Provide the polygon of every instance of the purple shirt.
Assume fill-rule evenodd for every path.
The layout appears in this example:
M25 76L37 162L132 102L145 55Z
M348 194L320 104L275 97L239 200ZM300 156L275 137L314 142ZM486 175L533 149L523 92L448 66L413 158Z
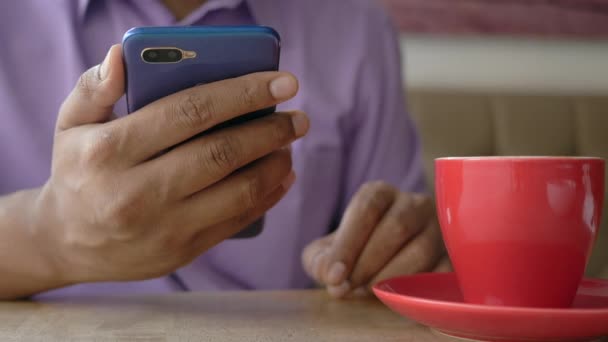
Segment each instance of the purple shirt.
M184 20L177 22L160 1L19 0L0 2L0 38L3 43L0 53L0 195L42 185L49 176L54 125L59 105L73 87L79 75L88 68L100 62L111 45L120 42L124 32L133 26L256 24L273 26L282 35L281 69L293 72L300 79L301 89L298 96L278 109L303 109L311 117L311 130L307 137L293 145L294 165L298 180L286 197L268 213L263 234L255 239L226 241L201 256L192 263L176 272L185 286L192 290L301 288L313 285L302 269L300 258L303 248L313 240L327 234L339 219L353 193L366 181L382 179L408 191L423 191L423 174L416 131L405 111L398 44L395 33L387 16L372 0L333 1L321 0L210 0ZM137 282L84 284L53 291L46 295L177 291L181 287L172 276L157 279ZM115 111L125 113L125 103L121 100Z

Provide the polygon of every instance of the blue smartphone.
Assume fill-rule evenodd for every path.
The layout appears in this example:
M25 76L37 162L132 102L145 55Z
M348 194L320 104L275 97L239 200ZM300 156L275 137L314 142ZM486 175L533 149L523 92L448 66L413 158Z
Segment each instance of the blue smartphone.
M280 35L272 28L261 26L215 26L203 27L190 26L188 27L141 27L130 29L123 37L123 55L126 71L126 96L128 112L130 113L156 100L182 90L202 84L209 83L257 72L278 70L280 54ZM275 108L271 107L256 112L248 113L224 123L219 126L234 125L275 112ZM263 218L238 234L233 238L255 237L263 230Z

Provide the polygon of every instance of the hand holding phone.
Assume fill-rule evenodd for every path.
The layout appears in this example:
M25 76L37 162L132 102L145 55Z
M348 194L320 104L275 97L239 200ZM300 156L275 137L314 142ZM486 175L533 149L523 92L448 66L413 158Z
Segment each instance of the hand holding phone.
M45 253L49 253L56 279L43 286L47 288L85 282L147 279L167 274L186 264L205 251L253 222L282 198L293 182L290 153L284 148L309 130L307 116L301 112L277 113L212 132L195 139L191 138L222 123L248 113L272 107L295 96L298 82L292 74L281 72L261 72L192 87L161 98L134 111L129 115L112 120L112 108L124 93L125 77L121 46L113 46L102 64L85 72L60 109L55 137L51 176L37 195L31 217L32 229L43 232Z

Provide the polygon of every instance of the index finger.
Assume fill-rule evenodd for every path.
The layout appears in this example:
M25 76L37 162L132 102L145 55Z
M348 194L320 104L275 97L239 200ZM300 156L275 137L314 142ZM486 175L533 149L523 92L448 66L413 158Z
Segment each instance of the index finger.
M352 199L336 232L330 251L330 255L324 260L321 268L324 275L324 282L329 285L339 285L347 279L369 238L380 220L393 204L396 195L394 189L389 185L382 182L365 184Z
M128 153L135 162L146 160L166 149L176 145L200 133L221 123L244 114L268 108L293 97L297 93L298 87L297 79L291 74L284 72L262 72L193 87L160 99L121 119L112 122L116 127L121 137L122 146L129 146Z

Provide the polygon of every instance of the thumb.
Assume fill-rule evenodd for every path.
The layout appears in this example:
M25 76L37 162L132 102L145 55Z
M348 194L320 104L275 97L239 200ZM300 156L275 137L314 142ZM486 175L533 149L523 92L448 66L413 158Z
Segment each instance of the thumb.
M302 253L302 264L304 269L308 275L320 284L323 284L324 280L321 266L324 264L323 259L328 258L330 249L333 240L334 234L332 234L316 240L306 246Z
M78 126L88 124L106 122L112 117L113 106L120 98L124 94L125 78L120 45L114 45L109 50L104 60L101 64L91 68L81 75L75 87L61 106L56 126L56 131L59 132Z

